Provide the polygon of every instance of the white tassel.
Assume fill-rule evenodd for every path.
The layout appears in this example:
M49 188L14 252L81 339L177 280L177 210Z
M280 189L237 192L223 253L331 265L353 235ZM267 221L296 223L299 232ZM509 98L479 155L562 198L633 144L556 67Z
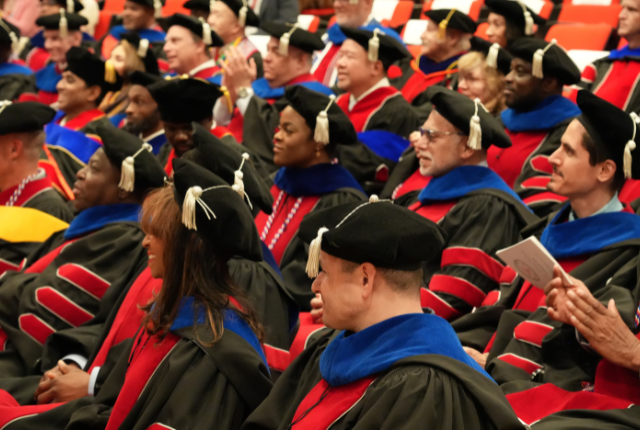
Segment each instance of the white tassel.
M496 69L498 68L498 58L499 54L500 46L498 43L494 43L490 48L487 55L486 60L486 62L487 66Z
M369 203L378 203L380 201L379 197L375 194L372 194L369 199Z
M216 1L217 0L210 0L209 6L210 8L210 12L213 11L214 5Z
M243 5L239 11L238 20L239 18L239 24L241 27L245 27L246 23L246 18L248 11L246 0L243 0Z
M243 199L244 197L245 191L243 179L243 172L240 170L238 170L234 172L234 183L232 187L232 189L238 193Z
M147 53L150 43L148 39L141 39L138 48L137 53L140 58L146 58Z
M376 28L373 32L373 38L369 39L368 46L368 60L375 63L378 59L380 42L378 36L380 30Z
M182 214L182 222L188 229L193 230L197 230L196 221L195 219L196 215L196 202L201 196L203 192L202 188L198 186L194 186L189 188L186 193L185 198L183 203Z
M355 5L359 4L359 0L349 0L349 4L354 5Z
M202 25L202 38L205 45L205 46L209 46L212 45L211 27L210 26L201 16L199 19Z
M319 143L326 145L329 143L329 122L327 112L331 105L335 99L335 95L330 95L330 101L326 108L317 115L316 120L316 125L314 133L314 140Z
M633 122L633 134L631 138L625 146L623 162L624 162L624 174L625 178L630 179L632 178L632 167L633 161L631 151L635 150L636 146L635 140L637 128L637 125L640 121L640 119L636 113L632 112L630 116Z
M317 277L319 272L319 261L323 234L329 231L329 229L325 227L321 227L318 231L317 237L311 242L309 249L309 255L306 268L306 272L308 276L312 279Z
M153 147L147 143L143 143L142 148L136 152L133 156L129 156L124 159L121 166L121 177L120 182L118 186L125 191L130 192L134 191L135 185L135 167L134 165L135 159L141 152L145 150L151 152Z
M66 1L67 7L67 12L69 13L73 13L75 12L74 1L72 0L68 0Z
M12 104L12 101L8 100L3 100L5 101L0 101L0 115L4 110L4 109Z
M278 50L279 54L283 56L287 56L288 54L288 49L290 41L291 34L297 29L297 22L290 31L282 35L282 37L280 38Z
M162 2L159 0L154 0L154 6L155 14L155 18L161 18L162 16Z
M60 37L62 38L66 38L68 34L68 22L66 16L64 8L60 8L59 11L60 15L59 28Z
M474 99L475 108L475 112L470 121L470 128L468 142L467 144L470 149L475 150L482 150L482 131L480 123L480 118L478 114L478 105L481 103L479 99Z
M537 78L542 79L544 78L543 69L543 59L546 52L549 48L557 43L556 39L554 39L543 49L538 49L534 54L532 65L532 75Z
M534 34L534 22L533 18L531 14L528 10L525 10L524 14L525 22L525 34L526 36L530 36Z
M134 158L130 156L124 159L121 166L121 177L119 185L119 188L123 189L124 191L131 192L134 190L135 177Z

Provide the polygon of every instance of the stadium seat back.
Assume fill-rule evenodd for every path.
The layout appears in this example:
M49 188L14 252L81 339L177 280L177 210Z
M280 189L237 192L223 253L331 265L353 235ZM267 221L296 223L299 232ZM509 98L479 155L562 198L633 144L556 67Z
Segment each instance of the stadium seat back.
M558 22L566 22L592 24L602 23L610 25L613 28L617 28L619 15L622 8L619 4L613 4L604 6L596 5L581 5L567 4L562 7L557 19Z
M434 0L432 1L425 1L422 11L423 11L422 17L425 19L424 12L434 9L449 9L454 8L468 15L473 19L477 21L479 17L481 9L484 4L484 0Z
M523 3L535 13L543 18L548 19L553 11L554 3L550 1L542 0L522 0Z
M568 4L579 5L602 5L619 4L621 0L564 0L563 3L564 5Z
M94 33L94 38L99 41L108 31L110 26L111 20L114 13L110 11L105 10L101 10L99 14L99 19L96 25Z
M410 18L413 11L414 3L413 1L405 0L374 0L372 10L372 16L379 22L392 28L398 28L404 25Z
M162 10L162 16L167 17L172 15L176 13L180 13L188 15L191 14L189 10L184 8L183 6L186 0L167 0Z
M585 50L570 50L567 55L571 58L581 71L588 65L601 58L608 56L609 52L607 51Z
M488 40L488 36L487 36L486 32L489 26L488 22L484 22L479 24L475 33L475 36L477 36L485 40Z
M310 32L315 33L317 30L321 19L317 16L311 15L298 15L297 21L300 27L301 28Z
M122 12L124 8L124 6L125 0L105 0L104 4L103 11L109 11L115 13L113 14L118 14Z
M551 27L547 33L545 40L550 41L555 38L559 45L568 50L578 49L583 50L604 50L612 30L608 24L568 24L556 24Z
M410 45L421 45L421 36L424 32L428 24L428 20L421 20L413 19L408 21L400 34L405 44Z

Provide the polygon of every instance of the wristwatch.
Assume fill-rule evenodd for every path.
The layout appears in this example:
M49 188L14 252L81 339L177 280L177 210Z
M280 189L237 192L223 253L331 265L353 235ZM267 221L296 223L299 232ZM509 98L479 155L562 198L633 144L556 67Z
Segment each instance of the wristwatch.
M249 90L245 87L241 87L238 92L238 98L246 98L249 94Z

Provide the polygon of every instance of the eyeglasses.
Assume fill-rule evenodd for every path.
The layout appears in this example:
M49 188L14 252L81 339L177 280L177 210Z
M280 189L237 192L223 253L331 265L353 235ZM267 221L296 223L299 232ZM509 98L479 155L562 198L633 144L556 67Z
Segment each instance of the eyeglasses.
M423 137L427 136L426 137L428 141L432 141L441 137L446 136L453 135L464 136L466 135L462 133L450 132L446 132L427 129L425 129L421 127L422 128L419 128L420 135Z

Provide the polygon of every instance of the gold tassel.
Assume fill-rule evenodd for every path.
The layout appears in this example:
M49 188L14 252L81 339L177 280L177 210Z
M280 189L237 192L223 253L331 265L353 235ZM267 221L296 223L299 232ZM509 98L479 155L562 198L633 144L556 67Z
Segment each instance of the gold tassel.
M369 39L368 46L368 57L369 61L374 62L378 61L379 52L379 48L380 42L378 37L378 33L385 34L377 28L374 28L373 35L371 39Z
M202 38L205 45L206 46L211 46L212 44L211 28L209 24L201 17L199 19L202 25Z
M470 121L470 129L468 141L468 148L475 150L482 150L482 130L480 124L480 119L478 113L478 106L481 102L477 97L474 101L475 107L475 112Z
M220 90L223 94L227 102L227 105L229 113L233 113L234 109L234 105L231 98L230 92L229 92L227 87L226 86L222 86L221 85Z
M282 35L280 39L278 51L280 55L285 56L289 55L288 54L288 49L290 41L290 38L293 33L297 28L298 23L295 23L290 31Z
M105 61L105 72L104 79L107 83L114 84L116 81L116 71L112 61L110 59Z
M499 54L500 46L498 43L494 43L490 48L487 55L486 60L486 62L487 66L496 69L498 68L498 58Z
M330 107L335 99L335 95L332 94L330 97L330 101L325 109L319 113L316 119L316 125L314 133L314 140L319 143L326 145L329 143L329 122L327 113Z
M321 248L323 234L329 231L329 229L325 227L321 227L318 231L317 236L311 243L309 249L309 255L306 267L306 272L309 278L313 279L317 277L319 272L319 260Z
M147 53L150 43L148 39L141 39L137 50L137 53L140 58L146 58Z
M438 36L439 40L444 41L446 37L446 31L449 22L456 10L455 8L452 8L450 12L448 14L446 18L439 23L439 27Z
M556 39L554 39L543 49L538 49L534 54L532 65L532 74L535 78L543 79L544 75L543 70L543 61L544 55L549 48L557 43Z
M66 38L68 34L68 22L66 16L64 8L60 8L59 11L60 15L59 28L60 37L62 38Z

